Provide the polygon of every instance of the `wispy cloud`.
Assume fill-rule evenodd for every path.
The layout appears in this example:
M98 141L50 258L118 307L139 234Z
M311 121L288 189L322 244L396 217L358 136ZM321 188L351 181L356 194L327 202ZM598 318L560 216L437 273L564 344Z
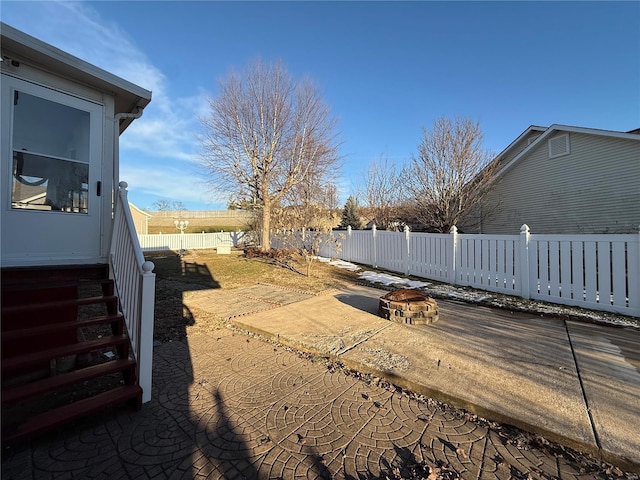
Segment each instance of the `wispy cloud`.
M101 18L89 3L58 1L46 2L3 2L2 21L69 53L151 91L153 98L140 120L133 122L121 138L121 178L153 195L163 198L173 198L185 201L203 202L212 201L211 196L205 193L206 187L200 182L194 182L194 174L184 174L185 170L178 167L164 168L160 171L156 170L159 160L185 162L192 166L197 160L198 147L196 133L200 126L198 120L206 96L205 92L194 92L193 96L178 97L171 92L171 86L166 75L156 67L136 44L129 34L118 25ZM142 167L139 160L141 156L145 157L147 167ZM158 162L148 161L155 158Z
M228 198L227 194L214 190L206 183L206 179L196 172L178 168L165 164L158 164L152 167L127 164L121 166L121 172L120 177L127 182L129 191L135 195L181 201L185 203L225 204Z

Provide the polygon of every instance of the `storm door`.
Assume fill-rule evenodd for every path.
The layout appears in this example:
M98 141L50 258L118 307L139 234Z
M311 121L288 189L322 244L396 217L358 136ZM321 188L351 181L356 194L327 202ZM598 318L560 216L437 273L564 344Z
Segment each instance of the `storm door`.
M27 263L64 263L80 261L94 262L100 259L102 249L101 214L101 169L103 106L88 101L11 77L3 76L2 89L2 102L11 106L10 110L3 107L2 138L2 254L3 262L12 259L11 264L22 258Z

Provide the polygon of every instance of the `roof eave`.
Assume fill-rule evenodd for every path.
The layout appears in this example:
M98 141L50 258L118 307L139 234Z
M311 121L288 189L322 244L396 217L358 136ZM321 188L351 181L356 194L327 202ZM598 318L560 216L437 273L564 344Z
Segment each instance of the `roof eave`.
M135 112L146 107L151 102L152 92L141 87L37 39L6 24L0 22L1 46L3 52L11 52L33 63L35 67L48 70L60 75L88 85L101 91L113 94L116 99L116 113L126 113ZM119 129L121 134L134 119L121 119Z
M605 130L581 127L576 127L557 124L554 124L549 127L538 137L519 154L508 163L505 165L495 174L494 179L498 178L515 165L519 160L525 156L542 141L550 136L554 132L562 131L592 135L597 135L636 141L640 141L640 135L636 134ZM529 131L528 129L525 133Z

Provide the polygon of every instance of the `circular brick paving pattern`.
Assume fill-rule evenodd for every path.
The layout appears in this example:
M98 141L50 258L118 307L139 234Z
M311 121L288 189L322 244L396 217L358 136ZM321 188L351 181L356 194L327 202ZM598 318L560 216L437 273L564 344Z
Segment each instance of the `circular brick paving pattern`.
M230 331L221 330L214 336L194 335L185 341L162 344L154 349L154 399L139 412L122 409L100 418L92 417L33 440L30 445L3 451L2 478L181 479L201 478L222 479L261 478L265 479L324 478L349 479L376 478L386 473L406 476L420 464L467 479L492 478L597 478L579 472L564 460L534 448L520 448L493 430L456 413L421 401L411 396L367 383L321 362L314 362L284 348Z

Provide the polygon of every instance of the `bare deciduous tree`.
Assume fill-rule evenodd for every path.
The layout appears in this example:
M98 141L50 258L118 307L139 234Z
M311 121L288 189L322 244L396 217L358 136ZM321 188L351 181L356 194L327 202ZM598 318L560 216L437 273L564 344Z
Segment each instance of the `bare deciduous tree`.
M466 118L449 119L441 117L434 121L432 130L424 129L417 156L413 158L404 176L415 206L415 217L429 229L439 232L446 232L462 218L470 214L481 203L486 192L483 187L484 181L491 176L494 167L489 163L490 155L482 146L483 136L479 123Z
M360 196L364 198L368 209L371 215L373 215L376 226L385 229L393 228L400 215L399 208L404 192L403 184L400 180L401 173L392 162L390 162L386 156L382 156L379 160L374 160L371 164L367 172L366 182L363 191Z
M335 128L336 124L319 93L310 80L294 82L282 63L266 64L258 60L250 65L243 75L233 73L219 84L221 94L209 100L210 112L201 121L205 129L200 141L203 148L202 163L211 175L211 181L220 188L230 189L241 198L251 199L261 210L261 246L264 251L270 249L270 222L272 210L289 190L311 176L320 175L335 168L339 159Z

